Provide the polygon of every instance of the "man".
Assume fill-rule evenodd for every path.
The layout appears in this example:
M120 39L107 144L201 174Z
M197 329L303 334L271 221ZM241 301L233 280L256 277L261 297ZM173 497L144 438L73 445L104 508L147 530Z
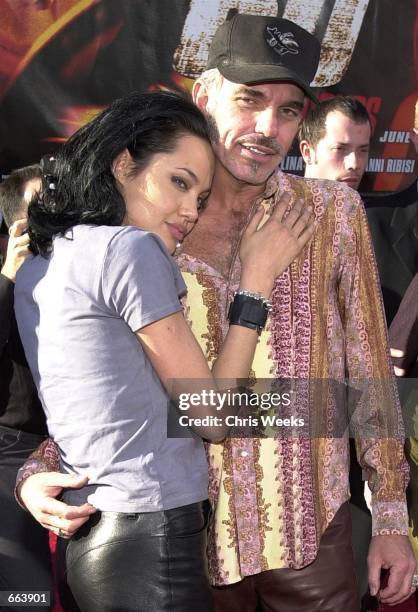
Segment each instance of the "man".
M320 184L275 172L297 132L306 96L314 97L309 86L317 68L320 48L315 38L291 22L273 17L236 14L216 31L210 50L207 70L193 86L194 102L208 115L216 131L213 144L216 157L215 176L208 204L194 230L184 243L177 258L189 288L186 315L211 364L215 360L227 322L228 305L239 278L238 246L246 224L261 204L268 215L283 191L289 192L292 207L298 198L314 209L318 225L313 241L278 280L272 296L273 309L268 329L261 334L253 365L256 378L344 379L346 363L350 379L389 376L390 368L375 268L358 256L357 247L370 251L364 214L357 194L337 184ZM224 443L207 445L210 480L209 493L214 509L208 556L216 610L232 612L253 612L257 609L291 612L308 610L358 612L350 542L348 510L348 455L346 438L228 438ZM406 468L400 440L358 440L373 477L375 494L375 526L371 548L370 584L377 593L381 566L392 568L389 586L381 591L381 598L391 603L409 597L414 564L408 541L405 498ZM35 473L19 488L24 503L43 523L70 535L86 518L86 512L51 499L65 486L80 486L67 475ZM299 403L304 410L312 399L302 396ZM389 412L398 419L396 400ZM325 406L316 405L317 414L324 414Z
M48 535L28 514L16 506L13 492L17 472L34 449L38 447L47 434L45 418L25 357L13 312L14 283L17 271L29 253L28 246L29 238L25 231L27 224L26 217L27 207L35 190L40 189L40 171L38 166L31 166L15 171L0 184L0 207L9 230L8 244L2 253L4 260L0 275L0 351L0 542L0 591L51 591L50 557Z
M357 190L367 166L371 133L371 127L367 111L363 105L354 98L343 96L338 96L320 103L309 111L301 126L299 133L300 150L306 166L305 171L305 177L327 179L340 181Z

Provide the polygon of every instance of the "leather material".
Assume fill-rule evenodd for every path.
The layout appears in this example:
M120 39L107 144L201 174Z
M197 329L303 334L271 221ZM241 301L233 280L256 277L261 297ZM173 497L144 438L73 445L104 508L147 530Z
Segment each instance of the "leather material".
M79 607L82 612L188 612L196 610L200 612L214 612L206 565L206 533L209 511L209 503L205 501L161 512L128 514L112 512L99 512L86 523L69 542L65 552L68 583Z
M308 612L359 612L360 606L358 599L353 556L351 545L351 526L349 504L345 503L339 510L331 523L322 536L318 555L314 562L300 570L286 569L269 570L246 578L239 583L224 587L213 587L216 612Z

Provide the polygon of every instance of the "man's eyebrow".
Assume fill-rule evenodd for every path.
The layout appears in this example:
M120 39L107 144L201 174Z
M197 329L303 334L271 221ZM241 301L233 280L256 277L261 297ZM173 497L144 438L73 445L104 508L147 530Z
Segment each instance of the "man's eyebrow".
M256 89L243 85L236 90L235 95L240 95L244 94L253 98L262 100L266 98L265 93ZM296 100L291 100L283 102L280 106L283 107L292 107L300 111L304 110L304 101Z
M266 97L264 93L263 92L244 85L242 85L235 91L235 95L243 94L253 96L254 98L263 99Z
M178 167L175 169L180 170L182 170L189 174L192 179L196 182L198 181L198 179L195 173L189 169L184 167Z

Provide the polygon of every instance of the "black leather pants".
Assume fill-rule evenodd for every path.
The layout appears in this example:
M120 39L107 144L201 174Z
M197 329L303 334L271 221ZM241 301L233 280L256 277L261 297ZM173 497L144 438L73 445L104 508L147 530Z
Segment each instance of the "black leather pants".
M94 514L68 543L61 540L58 554L64 554L68 584L80 609L85 612L213 612L212 596L208 581L206 563L206 532L210 504L205 501L162 512L129 514L112 512L105 512Z

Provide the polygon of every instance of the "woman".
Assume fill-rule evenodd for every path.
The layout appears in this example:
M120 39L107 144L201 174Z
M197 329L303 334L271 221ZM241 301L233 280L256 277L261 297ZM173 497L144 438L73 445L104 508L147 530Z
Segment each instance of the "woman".
M172 94L132 94L116 102L77 133L62 148L44 194L29 208L29 233L34 257L21 268L16 287L16 313L25 350L47 417L50 434L59 445L63 471L89 474L89 484L79 491L67 491L65 501L74 504L90 501L99 510L69 543L66 553L68 582L82 611L111 610L212 610L205 566L205 531L207 520L207 469L201 440L194 438L167 439L167 388L172 396L217 388L215 380L247 378L259 331L265 323L274 278L284 270L310 236L309 213L296 206L282 223L287 201L285 197L262 229L256 229L263 213L259 210L247 227L240 253L242 265L241 292L234 300L230 328L212 374L182 314L179 300L186 288L171 253L197 221L197 213L209 194L214 165L207 124L195 106ZM200 428L199 434L212 440L221 439L227 430L223 425ZM188 416L199 417L217 413L215 408L201 403L190 408ZM277 249L277 223L286 224L288 240ZM245 319L240 315L249 304L252 314Z

